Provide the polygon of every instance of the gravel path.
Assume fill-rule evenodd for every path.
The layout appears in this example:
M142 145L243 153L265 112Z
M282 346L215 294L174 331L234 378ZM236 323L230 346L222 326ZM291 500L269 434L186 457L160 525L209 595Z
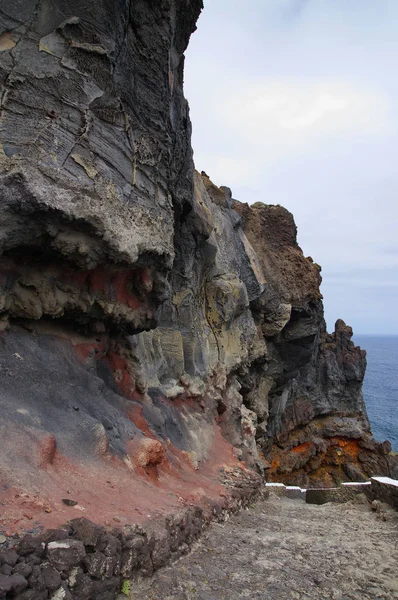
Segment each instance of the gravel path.
M306 505L303 501L279 498L272 493L269 499L234 517L224 524L213 524L206 532L191 553L174 564L157 572L152 578L132 583L132 596L134 600L234 600L242 599L285 600L375 600L398 600L398 514L387 507L379 514L372 511L366 499L361 496L354 502L344 504Z

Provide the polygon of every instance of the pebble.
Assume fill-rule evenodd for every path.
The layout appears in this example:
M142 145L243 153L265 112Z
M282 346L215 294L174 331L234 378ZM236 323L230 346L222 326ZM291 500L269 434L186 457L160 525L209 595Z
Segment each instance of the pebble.
M75 506L79 503L78 502L71 499L62 499L62 501L65 505L70 506Z
M6 536L5 536L1 534L0 535L0 544L4 544L5 543L7 539Z

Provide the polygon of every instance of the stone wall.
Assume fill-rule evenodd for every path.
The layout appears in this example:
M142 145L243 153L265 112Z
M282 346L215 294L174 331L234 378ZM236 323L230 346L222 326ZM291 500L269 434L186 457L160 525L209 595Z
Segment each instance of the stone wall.
M387 477L372 477L371 482L371 486L367 490L367 496L372 500L379 500L387 503L397 510L398 510L398 481Z
M187 552L194 541L199 538L204 527L212 520L226 521L231 513L236 512L254 502L259 496L266 497L266 493L260 489L258 478L249 476L228 483L229 492L222 497L214 500L206 511L196 506L176 510L164 519L155 517L144 525L128 525L122 528L107 528L97 525L85 518L77 518L55 529L49 529L40 535L0 537L0 598L12 598L19 600L114 600L122 588L124 582L128 582L139 574L149 576L157 569Z
M314 504L323 504L329 502L343 503L354 499L357 494L364 493L371 502L375 500L387 503L398 511L398 481L387 477L372 477L370 481L366 482L353 482L344 484L336 488L309 489L305 491L305 499L307 503Z

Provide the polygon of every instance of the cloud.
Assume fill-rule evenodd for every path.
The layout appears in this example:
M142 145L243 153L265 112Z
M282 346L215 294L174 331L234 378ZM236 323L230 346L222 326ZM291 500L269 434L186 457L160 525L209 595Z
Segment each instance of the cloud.
M261 147L275 156L275 143L283 153L283 145L288 152L291 145L300 152L297 144L307 146L317 138L343 134L380 134L388 129L390 104L388 95L380 90L361 84L325 79L327 80L279 80L261 83L251 80L235 82L236 90L226 104L214 103L213 113L220 127L235 131L241 139Z
M201 132L212 130L212 134L198 144L194 144L196 161L200 169L208 170L221 181L235 188L249 185L259 188L265 173L286 161L298 156L301 160L308 154L310 161L314 153L328 145L332 151L333 145L341 143L346 137L378 136L389 130L390 98L382 91L348 81L325 80L274 80L269 82L245 81L235 81L234 92L226 103L218 101L216 95L209 95L206 113L206 124L202 123Z
M207 171L216 184L230 186L236 198L249 203L259 201L286 206L294 215L298 228L298 239L306 255L311 255L323 268L325 305L329 323L342 317L364 333L375 328L398 332L398 311L393 310L398 288L398 247L396 232L398 217L398 176L395 157L398 144L398 81L392 75L396 67L398 4L397 0L360 0L339 3L332 0L251 0L243 12L239 0L209 0L187 54L185 81L193 124L194 157L197 168Z

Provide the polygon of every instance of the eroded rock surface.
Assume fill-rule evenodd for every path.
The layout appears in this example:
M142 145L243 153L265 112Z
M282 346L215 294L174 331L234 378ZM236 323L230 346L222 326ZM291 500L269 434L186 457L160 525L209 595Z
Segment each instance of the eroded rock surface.
M335 484L340 478L357 480L390 473L389 443L379 444L372 438L361 391L366 362L365 353L351 343L351 329L339 320L333 334L326 333L320 289L320 267L304 255L296 242L296 229L292 215L282 207L256 203L251 206L235 201L228 187L217 187L206 174L194 172L188 106L183 94L184 53L202 6L201 0L176 0L120 2L67 0L3 1L0 10L0 72L1 94L0 163L0 369L1 503L0 530L9 534L57 526L79 514L105 525L140 523L190 505L199 506L207 518L248 496L255 497L261 477L307 486ZM92 562L86 569L101 568Z

